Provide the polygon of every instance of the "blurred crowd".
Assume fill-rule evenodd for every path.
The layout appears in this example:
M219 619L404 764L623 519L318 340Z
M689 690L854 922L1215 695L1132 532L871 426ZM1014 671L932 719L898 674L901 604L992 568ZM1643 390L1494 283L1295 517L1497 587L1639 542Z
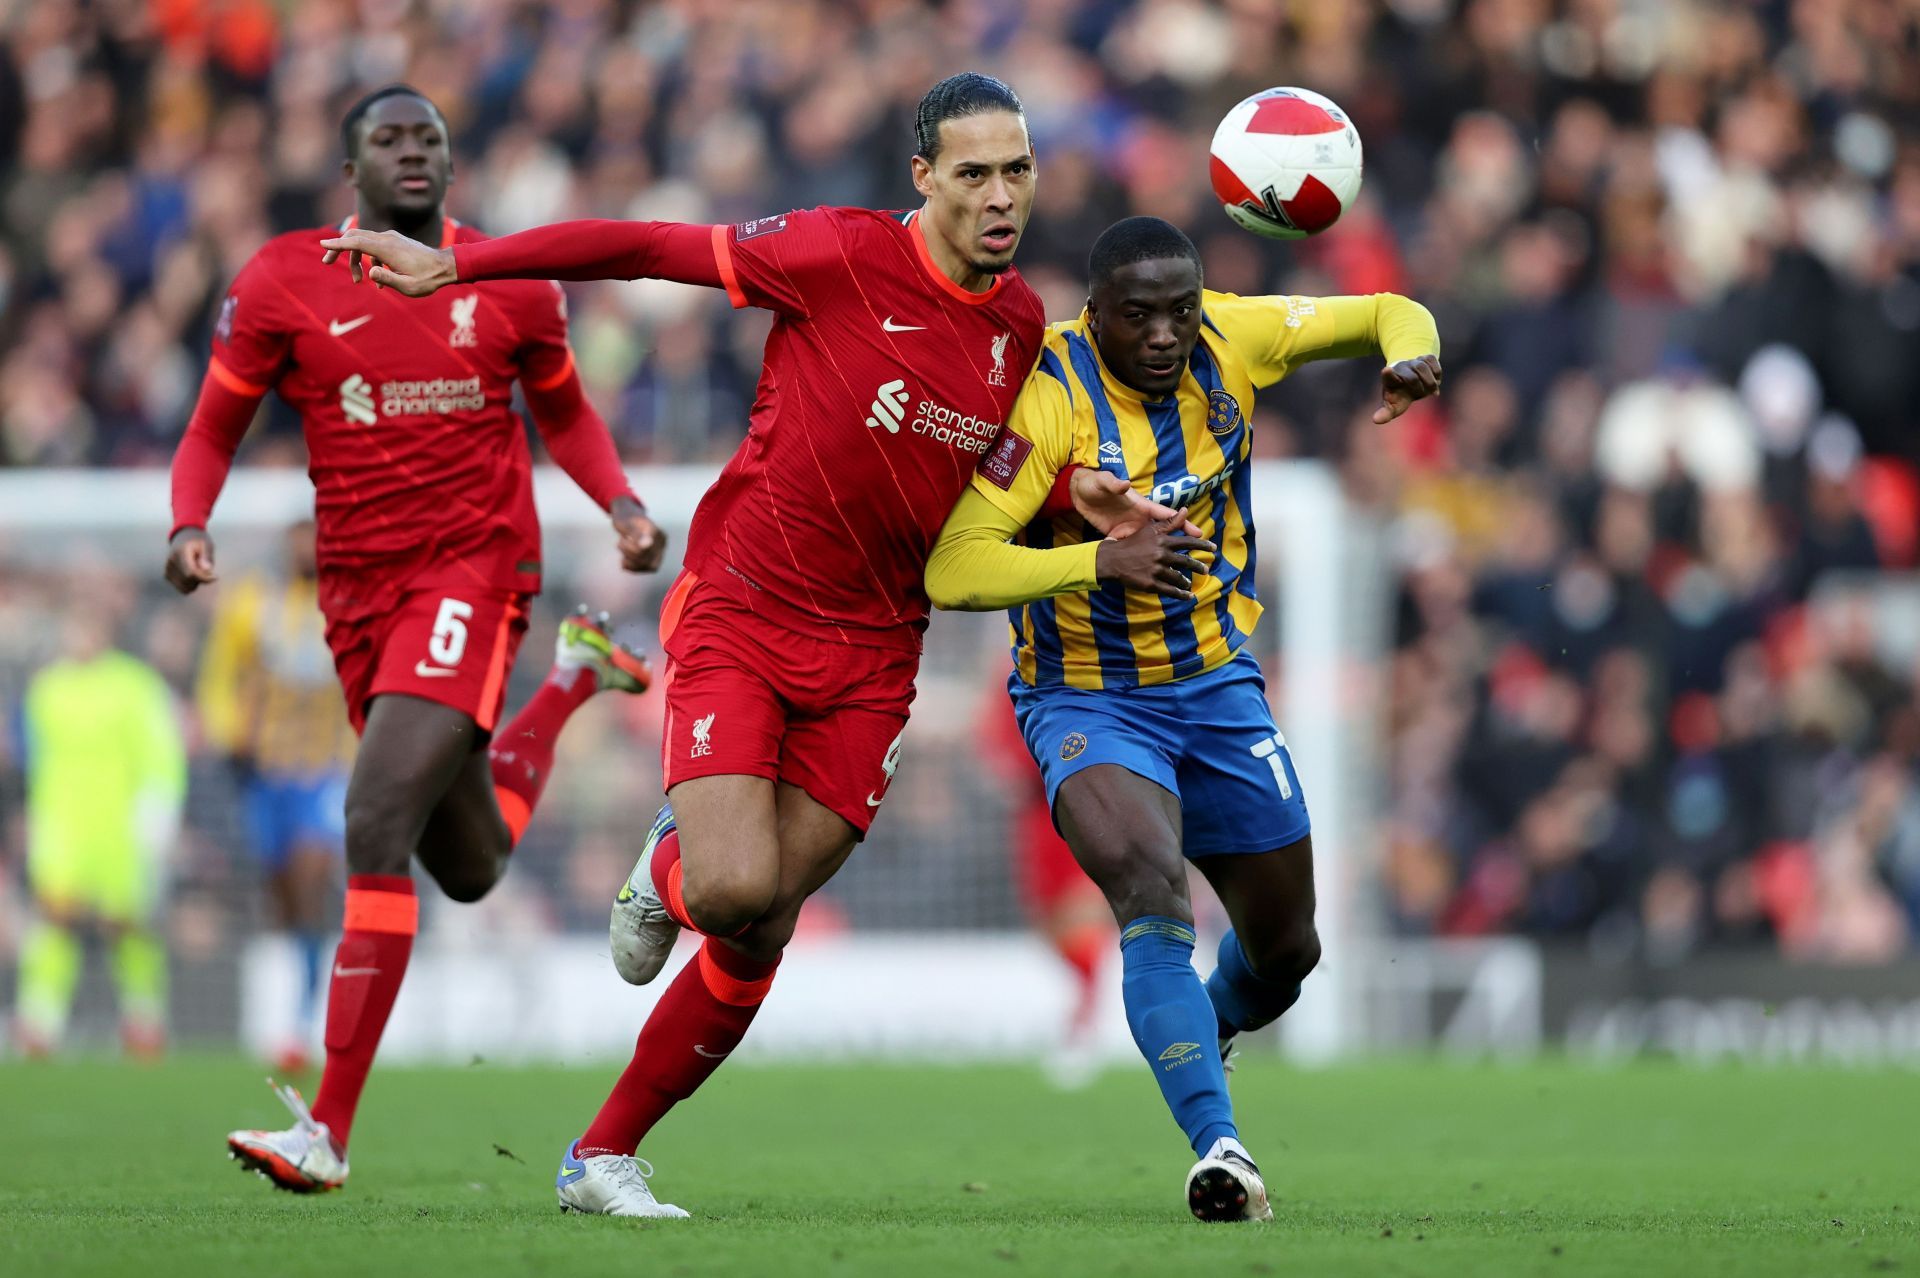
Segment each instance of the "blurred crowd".
M1920 530L1920 6L1909 0L980 0L753 0L732 4L477 0L0 0L0 465L162 465L197 389L214 304L242 261L270 234L345 217L338 117L364 89L403 78L435 98L454 131L453 212L492 233L590 215L724 222L821 202L906 207L912 105L937 77L971 67L1004 76L1025 98L1040 160L1039 198L1019 263L1059 319L1081 305L1086 247L1113 218L1153 212L1193 232L1212 287L1244 293L1403 291L1433 308L1445 342L1447 394L1387 428L1369 422L1370 368L1313 368L1268 397L1256 433L1260 454L1336 460L1354 497L1390 524L1399 591L1390 671L1390 812L1380 896L1400 928L1452 935L1518 931L1670 956L1709 942L1759 942L1805 957L1868 961L1901 951L1920 922L1920 609L1904 581ZM569 288L582 377L633 462L717 460L741 438L766 324L705 291L643 282ZM1368 148L1363 200L1329 236L1284 248L1236 231L1212 205L1203 160L1213 125L1233 101L1276 82L1305 84L1348 108ZM298 463L297 424L274 404L249 459Z

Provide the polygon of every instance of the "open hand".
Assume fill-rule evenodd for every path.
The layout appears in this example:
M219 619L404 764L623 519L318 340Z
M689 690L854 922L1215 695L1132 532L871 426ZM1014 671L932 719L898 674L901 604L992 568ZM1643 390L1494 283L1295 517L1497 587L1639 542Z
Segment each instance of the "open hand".
M1372 418L1375 423L1386 423L1401 415L1417 400L1439 394L1442 380L1442 368L1439 356L1431 354L1393 364L1381 371L1382 399Z
M1082 467L1070 477L1070 491L1075 510L1086 522L1109 538L1124 538L1152 523L1173 518L1176 512L1171 508L1152 501L1137 491L1126 479L1099 468ZM1183 530L1192 536L1198 537L1202 530L1188 522Z
M354 228L322 241L324 264L331 264L343 253L348 253L351 277L357 283L368 277L378 286L391 287L408 297L423 297L446 285L457 282L453 250L432 248L392 230L373 232ZM370 271L364 266L363 258L373 261Z
M1205 572L1217 548L1207 540L1176 529L1193 527L1186 522L1186 509L1180 509L1165 520L1150 522L1125 537L1102 541L1096 555L1096 574L1101 582L1116 581L1128 587L1152 592L1173 599L1192 599L1191 577Z
M183 528L170 540L164 574L166 581L181 594L190 594L200 586L217 581L213 541L203 529Z

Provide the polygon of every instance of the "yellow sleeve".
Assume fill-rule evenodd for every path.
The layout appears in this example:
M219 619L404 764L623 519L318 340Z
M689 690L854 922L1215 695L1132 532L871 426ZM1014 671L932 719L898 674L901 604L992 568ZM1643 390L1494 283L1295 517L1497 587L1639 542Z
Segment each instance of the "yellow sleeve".
M1009 545L1009 539L1038 517L1058 474L1071 458L1075 417L1067 388L1053 375L1038 370L1029 375L1007 424L950 515L930 555L924 584L935 607L952 610L987 611L1096 586L1094 566L1098 542L1047 550Z
M1433 316L1421 304L1395 294L1314 298L1293 296L1246 297L1209 291L1204 298L1205 313L1245 362L1256 389L1277 383L1301 364L1321 359L1379 355L1389 364L1441 351Z
M1029 375L994 446L977 467L970 488L1015 521L1014 529L1023 527L1038 515L1058 474L1070 461L1073 443L1074 416L1067 388L1051 374L1037 371Z
M1095 565L1100 542L1048 549L1013 546L1008 540L1031 520L1010 515L998 503L975 487L964 492L948 519L930 555L925 580L928 596L936 607L950 610L989 611L1066 593L1094 589L1097 585Z
M251 742L255 676L257 672L257 639L259 612L266 603L261 582L253 576L234 583L216 611L209 630L195 684L195 701L207 740L221 752L231 754L244 752Z

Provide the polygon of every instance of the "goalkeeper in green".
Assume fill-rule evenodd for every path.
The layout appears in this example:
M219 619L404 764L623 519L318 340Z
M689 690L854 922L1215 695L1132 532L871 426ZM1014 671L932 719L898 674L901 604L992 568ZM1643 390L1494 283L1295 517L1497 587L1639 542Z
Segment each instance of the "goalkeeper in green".
M169 689L157 671L114 647L108 618L81 605L64 620L60 659L36 673L27 687L22 711L27 773L27 878L37 914L22 947L18 984L16 1040L27 1055L48 1054L60 1044L84 960L82 933L92 929L108 944L121 1010L123 1041L130 1054L153 1055L163 1048L167 958L156 928L163 864L177 833L186 785L186 749Z

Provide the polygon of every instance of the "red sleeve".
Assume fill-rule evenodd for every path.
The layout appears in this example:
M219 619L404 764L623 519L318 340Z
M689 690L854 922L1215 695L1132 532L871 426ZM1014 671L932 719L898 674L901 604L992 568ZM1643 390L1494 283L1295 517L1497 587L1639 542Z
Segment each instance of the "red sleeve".
M713 287L723 286L723 276L715 255L713 227L663 222L587 220L548 225L493 239L456 244L454 250L457 279L462 282L492 279L554 279L577 280L658 278Z
M713 251L730 299L735 307L756 306L796 317L810 316L829 289L848 274L850 266L840 233L839 220L831 209L824 208L779 214L713 230Z
M171 469L172 536L185 527L205 528L239 445L253 418L263 393L244 393L231 386L231 376L216 359L210 365L192 416L174 456Z
M1054 518L1075 514L1071 493L1071 482L1073 474L1082 467L1080 463L1070 462L1060 470L1049 493L1039 512L1041 518Z
M255 256L240 273L223 302L214 329L211 356L196 405L174 457L171 472L173 528L168 537L185 527L205 527L238 448L261 400L283 374L292 335L281 317L283 288L271 278L271 268Z
M567 341L565 296L555 283L550 288L530 291L527 304L517 308L516 320L524 337L519 353L520 380L534 424L553 459L602 510L609 509L616 499L633 494L605 423L584 394Z

